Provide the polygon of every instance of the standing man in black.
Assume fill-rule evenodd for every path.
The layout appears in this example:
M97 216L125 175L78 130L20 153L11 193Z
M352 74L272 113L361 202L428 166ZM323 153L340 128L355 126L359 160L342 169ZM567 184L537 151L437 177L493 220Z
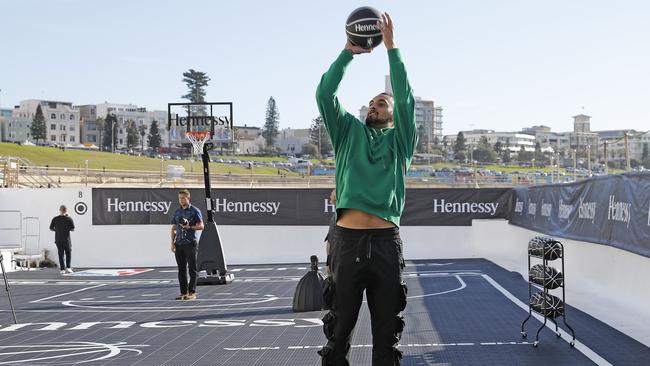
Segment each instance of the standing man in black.
M61 205L59 209L60 214L52 219L50 226L50 230L55 232L55 243L57 247L61 274L72 273L73 271L71 267L71 246L70 231L74 231L75 228L73 220L67 214L67 209L65 205Z
M190 203L190 193L186 188L178 192L178 200L181 207L176 210L171 221L171 251L174 252L178 268L178 276L181 294L175 300L196 300L196 285L198 272L196 263L198 244L198 236L196 231L204 229L201 211ZM189 283L187 276L189 271Z

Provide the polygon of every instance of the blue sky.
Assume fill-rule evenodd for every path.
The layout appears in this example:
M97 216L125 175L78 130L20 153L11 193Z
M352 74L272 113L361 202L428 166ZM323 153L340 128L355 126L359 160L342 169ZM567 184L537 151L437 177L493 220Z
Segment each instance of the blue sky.
M401 50L415 94L444 107L444 134L464 129L481 128L509 131L536 124L548 125L555 131L572 130L572 116L583 112L592 116L592 130L631 128L646 131L650 126L650 2L643 1L557 0L533 1L321 1L210 1L0 0L0 105L6 108L30 98L63 100L79 104L108 102L136 104L164 111L168 102L178 102L185 89L181 74L190 67L208 73L212 80L206 92L210 101L234 101L234 123L262 126L269 96L276 98L280 114L280 127L306 128L318 113L313 94L321 76L345 44L344 23L349 13L358 6L370 5L390 13L395 21L396 43ZM355 57L338 93L344 106L354 113L382 88L389 67L383 44L370 54Z

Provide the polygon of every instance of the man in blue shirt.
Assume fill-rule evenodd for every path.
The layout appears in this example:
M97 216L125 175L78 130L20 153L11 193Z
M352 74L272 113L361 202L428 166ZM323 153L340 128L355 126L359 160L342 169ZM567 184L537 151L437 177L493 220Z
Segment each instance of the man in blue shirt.
M192 300L196 299L196 291L197 271L196 262L198 239L196 231L204 229L201 211L190 204L190 193L186 188L178 192L179 203L181 207L176 210L171 221L172 225L171 230L171 251L174 252L178 268L178 275L181 293L175 300ZM189 272L189 284L187 277L188 270Z

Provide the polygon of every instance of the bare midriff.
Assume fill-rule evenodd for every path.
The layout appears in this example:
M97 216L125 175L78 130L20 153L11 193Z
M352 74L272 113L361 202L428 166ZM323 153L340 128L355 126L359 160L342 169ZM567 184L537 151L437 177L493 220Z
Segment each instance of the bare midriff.
M366 212L354 209L342 209L339 213L340 218L337 221L337 226L353 229L366 229L389 228L395 227L395 225L391 222Z

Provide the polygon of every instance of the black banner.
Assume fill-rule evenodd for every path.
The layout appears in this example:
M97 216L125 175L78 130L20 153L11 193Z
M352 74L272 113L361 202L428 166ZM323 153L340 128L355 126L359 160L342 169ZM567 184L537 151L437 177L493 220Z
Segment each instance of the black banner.
M575 183L569 184L514 188L513 212L510 218L510 223L550 235L572 239L609 245L648 257L650 256L650 173L632 173L599 177Z
M215 202L215 223L223 225L328 225L334 208L329 201L330 189L214 189L212 195ZM402 217L402 226L470 226L472 219L493 218L509 218L512 191L508 189L408 189L404 213ZM169 224L171 216L179 206L177 197L178 189L140 189L136 188L122 189L98 188L93 190L93 225L128 225ZM191 189L191 202L206 215L205 193L203 189Z

